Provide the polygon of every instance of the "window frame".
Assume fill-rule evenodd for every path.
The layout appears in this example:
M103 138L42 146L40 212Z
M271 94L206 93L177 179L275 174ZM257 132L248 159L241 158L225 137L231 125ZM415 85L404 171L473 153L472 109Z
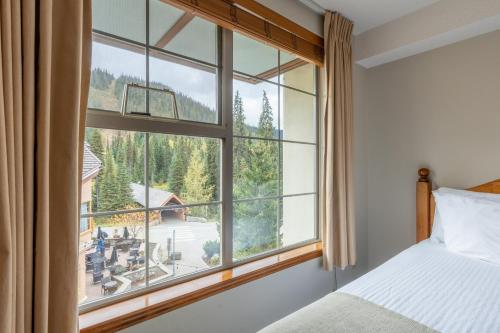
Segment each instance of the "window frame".
M233 70L233 31L217 25L217 53L218 63L214 65L149 45L149 1L146 0L146 44L93 29L93 40L102 38L111 39L116 43L145 49L146 87L149 87L149 65L150 49L157 53L162 53L170 57L180 58L181 60L215 68L217 77L217 124L206 123L187 120L180 120L149 116L123 115L119 112L93 108L87 108L86 127L142 132L147 143L151 133L221 139L220 180L220 201L181 205L177 207L189 207L203 205L221 205L221 264L213 268L205 269L152 285L147 278L144 286L140 288L79 305L79 310L81 314L127 299L149 293L211 274L233 268L274 255L318 242L320 238L319 217L320 193L319 189L320 159L320 151L319 138L320 134L319 91L319 67L315 64L315 94L282 84L279 78L277 82L259 79L277 86L279 91L283 88L291 89L315 97L315 129L316 139L314 143L282 139L282 132L278 138L262 138L238 136L233 134L233 74L242 74L252 78L256 77ZM281 159L282 143L306 144L316 146L315 172L315 192L284 195L279 191L278 195L264 198L233 199L233 138L257 140L276 141L280 145L279 184L282 184ZM304 195L315 195L314 238L267 251L239 260L233 260L233 206L235 202L252 201L266 199L282 199L288 197L296 197ZM149 211L158 211L158 207L148 207L148 187L146 182L145 199L146 207L136 209L107 212L91 212L82 215L83 219L124 213L145 212L145 243L149 242ZM149 144L145 144L145 164L144 169L145 177L149 182ZM149 251L145 251L145 268L147 277L149 266ZM280 66L280 50L278 56L278 66ZM278 115L282 112L279 105ZM282 104L279 98L278 105Z

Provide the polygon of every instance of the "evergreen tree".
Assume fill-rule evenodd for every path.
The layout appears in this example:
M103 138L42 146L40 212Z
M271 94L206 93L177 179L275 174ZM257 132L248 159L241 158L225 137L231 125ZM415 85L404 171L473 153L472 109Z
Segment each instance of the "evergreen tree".
M101 130L97 129L92 129L92 131L89 137L88 142L90 146L92 152L98 157L101 162L103 161L103 156L104 152L103 141L101 133Z
M115 201L116 209L125 209L129 207L134 205L133 196L132 190L130 186L131 181L130 178L130 174L128 171L126 163L126 151L123 149L117 159L116 168L116 175L115 179L116 187L116 196Z
M259 118L258 133L259 137L269 138L273 138L274 130L273 119L272 108L268 99L267 95L265 91L263 91L262 112Z
M151 179L154 183L159 184L163 184L167 182L168 172L168 167L170 163L171 156L169 155L171 154L167 136L163 135L150 135L150 158L151 162L150 167Z
M184 175L186 170L185 166L183 153L181 149L183 149L176 144L174 151L171 164L170 165L168 179L168 187L171 192L177 195L181 195L184 185Z
M207 182L207 187L212 188L212 192L209 198L212 201L217 201L219 196L218 190L219 186L220 171L219 167L220 155L220 147L217 140L213 139L208 139L207 141L206 148L204 154L205 157L204 162L205 173L208 177Z
M233 169L235 194L239 194L239 189L241 185L242 174L246 166L246 161L248 158L248 151L250 140L241 138L234 138L233 143ZM242 101L239 91L236 91L233 108L233 126L235 135L245 136L249 135L248 127L245 123L246 119Z
M132 181L140 184L144 184L144 158L145 160L144 153L144 135L140 133L134 133L132 142L134 147L134 158L132 164Z
M246 119L244 111L241 97L239 92L237 90L234 98L233 113L233 131L235 135L248 136L248 129L245 123Z
M278 235L281 223L278 214L278 202L274 199L260 200L235 205L235 249L237 254L248 255L255 254L279 245L280 241ZM242 176L236 189L237 196L245 198L255 198L271 196L279 194L278 185L278 144L272 141L258 140L247 140L248 152L247 165L242 172ZM263 94L262 112L259 118L258 135L265 138L272 138L274 131L272 111L269 101L265 92Z
M209 185L209 178L205 171L205 170L199 147L193 151L184 180L184 188L183 199L189 203L201 203L210 201L213 195L214 187ZM205 215L206 207L194 207L190 209L190 213L196 216L201 216Z
M114 161L111 153L108 147L106 152L104 162L102 174L100 178L99 191L99 200L97 206L99 211L111 211L116 209L116 179L114 169Z

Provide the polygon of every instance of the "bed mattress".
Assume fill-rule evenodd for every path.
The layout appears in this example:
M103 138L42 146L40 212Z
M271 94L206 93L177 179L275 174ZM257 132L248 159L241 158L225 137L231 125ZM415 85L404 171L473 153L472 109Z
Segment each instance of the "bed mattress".
M500 266L449 252L444 245L426 240L402 252L382 265L319 301L323 304L335 304L327 299L334 298L340 293L355 296L422 324L429 328L445 333L478 332L500 332ZM321 321L314 317L318 311L314 303L279 321L275 327L286 327L287 323L294 323L293 317L301 316L301 322L306 321L310 326L302 331L316 331L315 322ZM335 311L335 306L328 310Z

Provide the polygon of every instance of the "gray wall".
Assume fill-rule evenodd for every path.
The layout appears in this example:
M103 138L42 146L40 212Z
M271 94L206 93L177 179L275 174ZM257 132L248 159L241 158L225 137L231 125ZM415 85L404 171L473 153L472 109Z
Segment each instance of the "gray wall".
M418 168L424 166L431 168L433 178L438 185L466 187L489 181L500 177L500 30L488 34L368 70L357 68L357 98L355 102L355 113L358 120L357 137L362 141L363 166L356 171L364 177L366 184L364 197L366 203L364 215L367 226L368 265L371 269L414 243L415 235L415 184Z
M127 333L164 333L168 332L185 333L221 333L230 332L247 333L254 332L325 295L334 289L334 283L333 274L321 270L321 259L316 259L271 275L216 295L137 325L123 331Z

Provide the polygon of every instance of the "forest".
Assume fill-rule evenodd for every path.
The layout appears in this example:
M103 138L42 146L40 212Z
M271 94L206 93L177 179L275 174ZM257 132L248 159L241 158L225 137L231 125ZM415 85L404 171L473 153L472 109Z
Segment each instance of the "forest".
M145 184L145 145L148 144L149 154L149 186L175 193L185 204L206 203L220 200L220 143L219 139L203 138L150 133L148 143L144 133L87 128L86 139L95 155L103 162L93 190L92 211L114 211L139 207L133 200L130 182ZM233 195L235 200L268 197L280 194L279 183L279 143L275 141L239 138L235 137L233 145ZM236 201L233 206L233 221L235 257L242 257L281 246L281 236L279 232L281 224L279 199ZM109 108L114 105L120 105L123 87L126 82L139 82L138 78L123 76L116 77L102 69L94 69L92 73L89 106L96 108ZM243 136L253 135L262 138L272 138L277 129L273 125L273 112L265 92L262 95L262 109L257 128L246 125L244 106L240 94L236 91L233 100L233 119L234 133ZM176 93L178 112L198 121L215 122L216 112L184 95ZM206 207L189 207L188 214L192 216L203 217L210 221L220 221L220 212L219 205L211 205ZM150 112L161 113L166 104L160 100L154 100L160 95L150 95ZM145 104L140 96L128 97L134 99L134 105ZM156 87L169 88L155 82ZM159 109L153 111L152 107Z

